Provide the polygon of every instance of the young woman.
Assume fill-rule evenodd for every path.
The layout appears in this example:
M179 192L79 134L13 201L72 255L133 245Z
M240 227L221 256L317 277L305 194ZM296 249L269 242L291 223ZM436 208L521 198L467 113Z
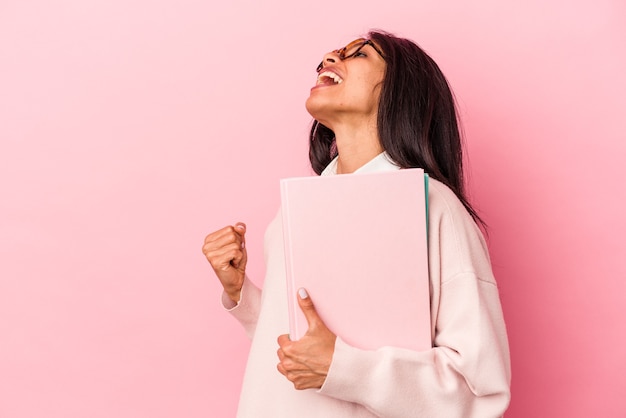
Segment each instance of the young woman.
M482 223L464 195L462 170L462 150L453 96L445 78L433 60L413 42L382 32L374 31L343 48L327 53L317 69L318 77L306 103L307 109L315 120L310 135L310 158L313 169L320 175L348 174L421 167L430 175L429 196L429 260L433 349L421 352L391 347L368 351L350 346L326 327L315 311L315 295L308 295L304 288L299 291L299 304L309 322L308 333L298 341L291 341L285 333L288 329L287 299L280 214L269 226L265 236L266 276L263 292L244 275L248 255L245 246L246 225L240 223L220 229L206 237L203 251L224 288L222 303L242 324L253 340L239 405L238 417L464 417L501 417L508 405L510 397L510 367L508 343L496 283L492 273L487 248L477 223Z

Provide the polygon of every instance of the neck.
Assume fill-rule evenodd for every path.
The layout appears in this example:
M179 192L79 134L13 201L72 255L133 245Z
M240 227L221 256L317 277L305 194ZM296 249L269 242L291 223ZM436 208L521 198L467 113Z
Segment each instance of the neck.
M343 174L352 173L381 153L383 150L378 137L376 126L366 125L362 124L356 127L334 127L335 137L338 151L337 174Z

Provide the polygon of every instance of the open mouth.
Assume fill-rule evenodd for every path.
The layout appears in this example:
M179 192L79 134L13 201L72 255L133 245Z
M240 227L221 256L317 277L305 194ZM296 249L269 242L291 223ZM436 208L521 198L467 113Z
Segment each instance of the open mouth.
M330 85L339 84L343 81L341 77L340 77L336 74L330 71L323 71L318 75L317 80L317 85Z

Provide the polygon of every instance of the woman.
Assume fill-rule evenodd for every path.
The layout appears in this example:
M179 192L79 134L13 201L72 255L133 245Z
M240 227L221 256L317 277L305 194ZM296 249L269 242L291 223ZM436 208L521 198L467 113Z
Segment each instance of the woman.
M430 175L429 196L429 259L433 348L423 353L392 347L367 352L350 346L328 329L317 315L313 303L316 295L308 295L304 288L299 291L299 304L309 322L308 333L298 341L291 341L284 333L288 330L281 214L269 225L265 238L267 276L262 293L246 276L245 224L241 223L226 227L207 236L203 250L224 288L222 303L242 324L253 341L243 386L238 413L239 417L500 417L507 408L510 397L510 370L508 344L497 288L491 269L487 248L476 222L482 223L464 196L462 170L462 150L453 97L444 76L431 58L414 43L383 32L374 31L343 48L326 54L317 69L318 77L306 103L307 110L315 118L310 137L310 159L314 170L321 175L347 174L421 167Z

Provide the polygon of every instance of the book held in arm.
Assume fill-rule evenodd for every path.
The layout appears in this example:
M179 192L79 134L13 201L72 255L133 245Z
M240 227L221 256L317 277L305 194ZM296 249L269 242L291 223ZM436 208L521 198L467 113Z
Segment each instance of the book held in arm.
M308 324L297 302L297 289L306 288L320 316L330 330L350 345L364 349L375 349L385 346L400 347L419 351L431 348L430 306L427 243L427 178L422 169L406 169L383 172L294 178L281 180L281 204L285 249L290 335L291 340L298 340L307 332Z

